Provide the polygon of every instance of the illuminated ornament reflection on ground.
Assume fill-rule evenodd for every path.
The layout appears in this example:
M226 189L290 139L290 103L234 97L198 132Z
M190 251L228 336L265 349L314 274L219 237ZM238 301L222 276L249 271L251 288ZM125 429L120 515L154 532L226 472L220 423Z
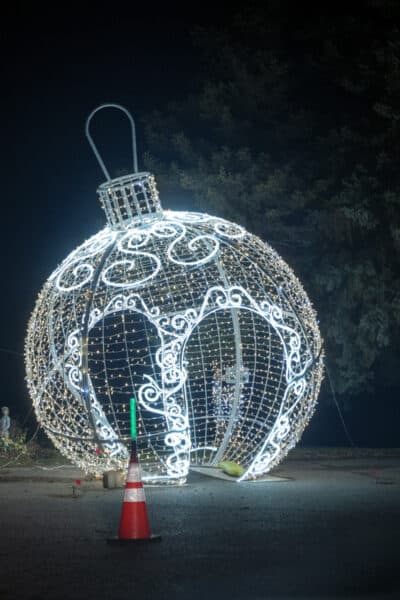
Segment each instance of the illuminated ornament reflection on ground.
M132 395L138 400L137 440L145 481L184 481L191 465L215 465L224 460L234 461L245 467L240 481L260 476L275 467L296 443L313 413L322 377L321 341L315 314L305 291L289 267L272 248L234 223L204 214L162 210L153 175L137 172L136 149L134 145L134 174L111 180L100 158L108 180L97 190L109 225L72 252L49 278L39 296L29 324L26 345L27 380L39 422L59 450L88 473L127 467L130 432L129 405Z

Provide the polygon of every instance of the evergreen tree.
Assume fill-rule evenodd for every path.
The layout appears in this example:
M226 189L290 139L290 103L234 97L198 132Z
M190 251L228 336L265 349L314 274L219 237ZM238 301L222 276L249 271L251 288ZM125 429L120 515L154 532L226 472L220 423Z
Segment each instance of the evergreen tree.
M276 248L300 276L319 313L326 351L336 390L348 398L372 388L378 360L388 348L397 348L400 319L400 203L399 148L400 64L399 7L395 2L366 2L361 19L356 10L341 16L324 4L324 14L305 15L290 2L271 2L259 9L257 2L235 16L225 28L197 30L194 37L203 55L203 70L195 93L145 118L147 145L146 167L159 174L162 191L179 199L180 207L210 212L240 223Z

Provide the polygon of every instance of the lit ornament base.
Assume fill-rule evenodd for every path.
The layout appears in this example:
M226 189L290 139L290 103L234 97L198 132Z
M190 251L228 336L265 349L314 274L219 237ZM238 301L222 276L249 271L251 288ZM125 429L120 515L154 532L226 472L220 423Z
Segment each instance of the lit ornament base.
M240 227L221 219L202 214L165 211L137 219L122 228L108 226L71 253L49 278L40 294L29 324L26 346L27 379L37 418L57 448L70 460L90 474L127 467L129 438L129 399L135 395L138 405L138 447L145 481L183 482L191 465L214 465L223 460L233 460L245 468L241 481L261 476L276 466L299 439L314 410L322 376L321 340L313 308L297 277L273 249Z

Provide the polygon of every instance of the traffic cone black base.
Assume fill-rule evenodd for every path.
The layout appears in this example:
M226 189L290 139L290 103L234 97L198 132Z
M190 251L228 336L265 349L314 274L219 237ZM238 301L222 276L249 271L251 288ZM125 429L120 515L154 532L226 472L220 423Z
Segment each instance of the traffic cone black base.
M161 541L161 535L152 535L146 538L126 539L117 537L109 538L107 540L107 544L112 545L132 545L140 543L144 543L157 541Z

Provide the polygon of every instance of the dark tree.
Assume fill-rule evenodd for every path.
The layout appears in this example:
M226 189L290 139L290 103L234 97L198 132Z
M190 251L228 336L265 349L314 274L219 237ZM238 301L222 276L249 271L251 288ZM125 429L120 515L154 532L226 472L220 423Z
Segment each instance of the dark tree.
M146 167L159 174L164 197L172 193L187 210L189 197L192 208L231 218L270 242L298 273L318 310L328 359L337 391L345 397L371 390L376 380L389 374L381 368L387 352L398 349L400 317L400 177L399 173L400 39L399 33L400 7L397 3L365 1L361 17L357 6L341 16L324 4L324 15L308 15L289 2L269 2L260 9L256 2L235 16L225 27L199 29L193 34L204 58L196 92L145 119L148 150Z

